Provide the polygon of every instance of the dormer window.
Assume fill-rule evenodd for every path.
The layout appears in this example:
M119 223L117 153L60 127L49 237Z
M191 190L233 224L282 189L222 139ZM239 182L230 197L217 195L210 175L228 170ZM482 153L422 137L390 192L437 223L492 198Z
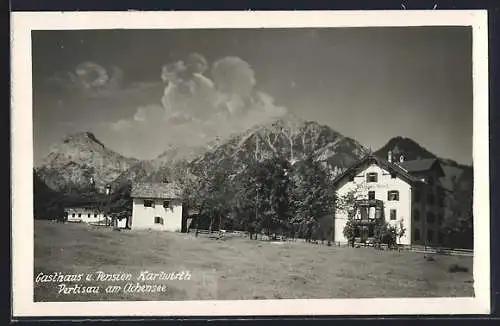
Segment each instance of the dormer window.
M369 183L374 183L378 181L378 175L379 174L371 172L373 173L367 173L366 180Z
M394 179L398 176L397 175L395 172L391 172L391 178Z
M170 206L170 202L168 201L164 201L163 204L164 209L165 208L169 208Z
M349 182L353 182L354 180L354 175L349 175Z
M154 207L154 201L152 200L144 200L144 207Z

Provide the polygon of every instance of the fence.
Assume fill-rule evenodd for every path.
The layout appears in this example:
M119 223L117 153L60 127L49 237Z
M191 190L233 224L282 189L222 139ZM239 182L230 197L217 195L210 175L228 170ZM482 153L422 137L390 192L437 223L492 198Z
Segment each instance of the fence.
M446 248L417 246L417 247L413 246L412 247L408 247L407 250L414 252L420 253L431 254L440 254L444 255L461 256L467 256L471 257L474 256L474 251L471 249L456 249Z

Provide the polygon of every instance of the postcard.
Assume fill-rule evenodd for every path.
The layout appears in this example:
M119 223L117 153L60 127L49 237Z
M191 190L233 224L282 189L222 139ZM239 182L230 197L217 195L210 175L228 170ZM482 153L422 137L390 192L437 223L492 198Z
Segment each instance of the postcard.
M124 12L14 12L12 16L12 222L13 317L72 316L196 316L489 314L490 308L488 101L488 40L486 11L430 11Z

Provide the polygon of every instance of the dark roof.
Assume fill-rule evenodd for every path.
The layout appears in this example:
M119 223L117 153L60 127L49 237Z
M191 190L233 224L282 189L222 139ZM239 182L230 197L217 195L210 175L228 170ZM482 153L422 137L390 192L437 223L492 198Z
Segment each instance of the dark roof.
M374 154L369 154L357 162L347 169L342 173L335 178L333 182L336 184L346 177L350 175L360 166L368 162L372 161L381 167L387 170L391 173L395 173L401 178L411 183L422 183L423 181L419 178L410 174L410 173L400 167L396 163L391 163L373 155Z
M178 198L182 195L180 189L177 184L173 183L136 183L132 185L131 197L142 198L150 198L171 199Z
M97 205L81 205L75 204L77 205L72 204L74 205L66 205L68 206L64 207L64 210L81 209L81 210L85 209L86 210L98 210L101 208Z
M400 166L407 171L411 173L412 172L418 172L427 171L431 169L433 165L437 162L437 159L421 159L417 160L414 160L406 161L399 163L395 163Z

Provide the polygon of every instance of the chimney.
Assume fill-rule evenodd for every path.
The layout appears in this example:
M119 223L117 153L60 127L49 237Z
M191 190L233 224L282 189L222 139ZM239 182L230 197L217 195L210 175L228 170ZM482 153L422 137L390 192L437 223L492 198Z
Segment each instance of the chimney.
M390 164L392 161L392 151L390 150L389 149L388 154L387 160Z

